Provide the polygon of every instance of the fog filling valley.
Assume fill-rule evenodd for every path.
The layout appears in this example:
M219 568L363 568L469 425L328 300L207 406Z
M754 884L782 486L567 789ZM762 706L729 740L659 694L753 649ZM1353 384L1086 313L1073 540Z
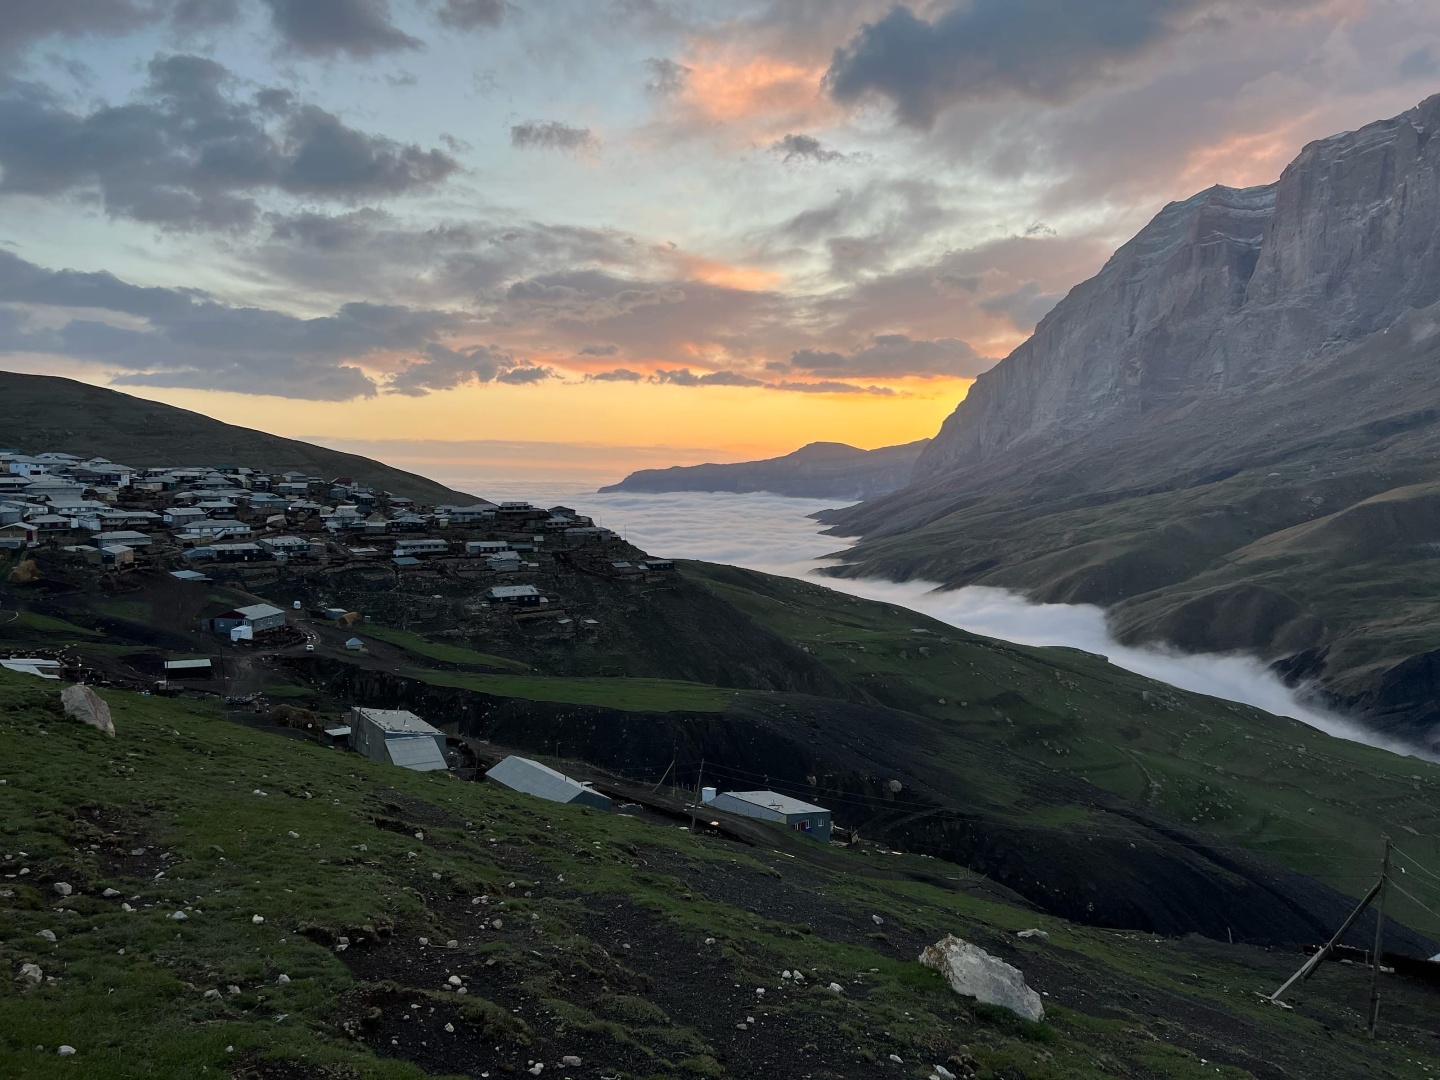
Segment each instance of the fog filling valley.
M945 591L932 582L837 578L819 574L851 541L821 534L823 526L808 515L843 505L834 501L755 494L688 492L661 494L623 493L598 494L561 483L444 478L448 482L494 499L519 498L574 506L656 557L694 559L809 580L845 593L902 606L967 631L1024 645L1069 647L1103 655L1119 667L1187 691L1252 705L1271 713L1291 717L1332 735L1412 756L1422 756L1414 748L1384 738L1302 699L1304 694L1284 685L1259 658L1238 654L1185 654L1158 647L1135 648L1120 644L1109 635L1103 610L1093 605L1037 604L1004 589L977 586Z

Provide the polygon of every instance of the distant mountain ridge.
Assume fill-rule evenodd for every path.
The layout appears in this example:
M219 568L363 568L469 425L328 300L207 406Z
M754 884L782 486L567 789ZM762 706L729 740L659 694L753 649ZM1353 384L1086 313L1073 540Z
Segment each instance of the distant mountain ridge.
M782 457L743 463L682 466L633 472L620 483L599 489L603 492L637 491L654 493L686 491L732 492L737 493L766 492L787 496L855 500L878 497L903 487L928 440L866 451L843 443L814 442Z
M909 487L826 518L840 534L861 536L845 572L1017 588L1037 600L1104 604L1117 634L1129 642L1164 641L1195 651L1247 650L1264 656L1296 682L1316 683L1327 701L1403 738L1440 745L1440 525L1433 509L1440 467L1440 143L1439 95L1397 117L1309 144L1273 185L1243 189L1216 187L1165 208L1094 277L1073 289L1017 350L978 380L919 458Z
M198 413L69 379L0 371L0 445L34 453L50 450L103 457L137 468L230 462L280 471L292 469L329 478L349 476L424 504L471 503L475 497L423 477L370 459L222 422Z

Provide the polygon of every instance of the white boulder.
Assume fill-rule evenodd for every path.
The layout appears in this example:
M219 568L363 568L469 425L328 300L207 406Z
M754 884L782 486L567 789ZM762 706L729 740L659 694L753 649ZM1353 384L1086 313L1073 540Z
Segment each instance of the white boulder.
M1026 985L1022 971L962 939L948 934L944 939L924 949L919 959L921 964L938 970L957 994L1008 1009L1024 1019L1037 1022L1043 1020L1044 1012L1040 996Z
M112 737L116 735L110 711L106 702L87 686L77 683L66 687L61 694L61 703L66 715L90 726Z

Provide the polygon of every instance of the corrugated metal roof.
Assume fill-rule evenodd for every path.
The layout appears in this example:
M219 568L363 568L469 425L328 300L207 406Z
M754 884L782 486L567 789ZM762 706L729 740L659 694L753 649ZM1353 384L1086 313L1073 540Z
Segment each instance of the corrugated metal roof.
M194 670L209 669L213 666L211 659L191 659L191 660L166 661L164 665L166 670Z
M236 613L249 620L257 620L286 614L284 610L267 604L258 604L235 609Z
M448 766L435 740L431 737L424 735L397 734L387 733L385 744L388 756L393 764L417 771L433 771L446 770Z
M511 789L556 802L568 803L583 795L600 796L577 781L536 761L512 755L499 762L486 773L487 778L495 781Z
M828 812L825 808L806 803L798 799L768 790L742 792L729 792L723 793L731 798L776 811L783 814L811 814L819 812Z

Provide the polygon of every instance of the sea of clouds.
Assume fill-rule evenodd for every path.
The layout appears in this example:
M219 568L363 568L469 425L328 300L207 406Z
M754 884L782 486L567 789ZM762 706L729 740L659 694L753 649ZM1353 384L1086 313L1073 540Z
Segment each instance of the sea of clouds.
M1004 589L978 587L944 590L930 582L835 578L818 574L850 541L821 534L822 525L809 515L836 506L836 502L769 495L688 492L663 494L616 493L598 494L561 483L472 481L468 484L457 478L449 481L493 499L516 498L575 507L656 557L687 558L740 566L769 573L805 578L850 594L900 605L964 630L1025 645L1073 647L1105 656L1117 666L1178 688L1255 706L1271 713L1292 717L1332 735L1413 756L1414 749L1388 741L1306 700L1304 694L1284 685L1258 658L1239 654L1186 654L1159 648L1122 646L1109 635L1102 609L1089 605L1036 604Z

